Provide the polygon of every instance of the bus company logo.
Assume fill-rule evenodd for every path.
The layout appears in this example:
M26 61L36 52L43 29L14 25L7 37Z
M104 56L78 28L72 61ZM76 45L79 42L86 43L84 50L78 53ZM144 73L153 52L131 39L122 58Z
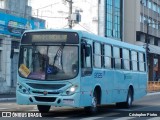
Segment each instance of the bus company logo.
M2 117L11 117L11 112L2 112Z
M46 91L44 91L43 94L46 95L49 93Z

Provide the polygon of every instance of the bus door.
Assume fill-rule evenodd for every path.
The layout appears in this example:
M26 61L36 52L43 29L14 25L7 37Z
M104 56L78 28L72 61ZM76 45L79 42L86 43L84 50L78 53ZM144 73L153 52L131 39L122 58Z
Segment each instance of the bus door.
M81 44L81 53L80 57L81 61L80 60L81 64L81 83L80 81L81 85L81 105L87 106L87 104L88 106L90 102L91 104L91 95L93 82L92 73L92 49L91 44L93 43L89 43L90 41L89 42L83 41Z

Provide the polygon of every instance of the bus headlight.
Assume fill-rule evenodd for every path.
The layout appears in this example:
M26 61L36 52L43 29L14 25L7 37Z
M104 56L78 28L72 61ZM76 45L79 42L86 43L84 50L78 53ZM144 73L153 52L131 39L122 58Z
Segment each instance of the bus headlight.
M65 91L66 92L62 94L64 95L73 95L76 91L78 87L78 85L74 85L72 86Z
M28 89L19 83L17 83L17 90L24 94L29 94L29 89L27 90Z

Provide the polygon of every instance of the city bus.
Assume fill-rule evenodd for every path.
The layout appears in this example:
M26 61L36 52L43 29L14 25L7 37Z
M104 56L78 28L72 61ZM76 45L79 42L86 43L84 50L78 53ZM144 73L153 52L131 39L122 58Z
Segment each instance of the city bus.
M16 98L17 104L24 105L36 105L39 112L45 113L49 112L51 106L85 108L83 109L92 113L97 113L99 105L113 104L127 108L131 107L133 101L143 97L147 94L147 78L148 80L147 71L147 67L146 50L142 46L138 46L130 44L120 41L109 38L103 37L98 36L84 31L67 29L60 29L56 30L33 30L27 31L22 35L20 47L19 58L17 83L16 92Z

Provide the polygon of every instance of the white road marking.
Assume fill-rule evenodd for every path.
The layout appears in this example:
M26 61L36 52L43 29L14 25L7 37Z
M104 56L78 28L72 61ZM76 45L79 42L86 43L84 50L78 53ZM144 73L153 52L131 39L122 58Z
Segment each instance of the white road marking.
M0 108L1 109L3 110L3 109L8 109L8 108ZM10 109L10 108L9 109Z
M104 117L89 117L87 118L83 118L79 120L94 120L99 119Z
M55 117L53 118L60 119L67 119L69 117Z
M147 120L160 120L160 117L152 117L154 118L146 119Z
M147 93L147 96L153 95L157 95L160 94L160 92L154 92L152 93Z
M134 118L136 117L120 117L122 118L113 119L116 120L129 120Z

